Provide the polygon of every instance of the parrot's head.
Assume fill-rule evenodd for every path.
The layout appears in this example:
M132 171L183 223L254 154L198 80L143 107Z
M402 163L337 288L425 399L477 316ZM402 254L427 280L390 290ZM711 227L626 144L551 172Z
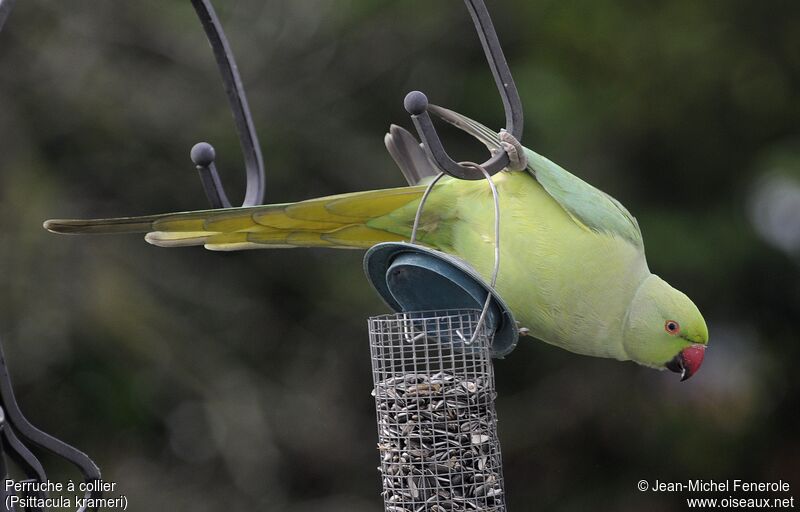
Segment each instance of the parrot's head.
M683 293L675 289L656 275L650 275L640 286L629 306L624 331L624 347L627 354L631 359L641 364L660 369L667 369L681 374L683 381L692 376L701 366L708 340L708 331L705 321L695 304Z

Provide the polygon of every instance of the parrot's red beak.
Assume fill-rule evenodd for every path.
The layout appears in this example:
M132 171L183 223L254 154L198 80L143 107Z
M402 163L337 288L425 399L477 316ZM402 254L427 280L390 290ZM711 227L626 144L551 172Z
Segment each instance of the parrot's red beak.
M701 344L694 344L684 349L666 364L666 368L677 373L681 373L681 381L686 380L695 374L699 369L703 361L705 352L706 346Z

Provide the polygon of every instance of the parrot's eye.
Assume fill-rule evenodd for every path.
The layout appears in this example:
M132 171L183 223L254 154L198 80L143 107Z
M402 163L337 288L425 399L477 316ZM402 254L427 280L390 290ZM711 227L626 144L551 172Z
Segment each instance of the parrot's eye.
M665 323L665 327L664 327L666 331L667 332L672 335L676 335L680 332L680 328L679 323L673 320L667 320Z

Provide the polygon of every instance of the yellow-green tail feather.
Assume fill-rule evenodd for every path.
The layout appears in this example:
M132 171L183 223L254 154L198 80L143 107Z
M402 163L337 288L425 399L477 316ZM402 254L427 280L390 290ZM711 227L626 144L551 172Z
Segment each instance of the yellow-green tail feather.
M332 196L295 203L153 215L149 216L83 220L47 220L43 226L51 232L67 234L100 234L147 233L145 240L157 246L172 247L202 245L211 250L235 250L274 247L306 247L367 248L382 241L399 241L407 238L400 234L369 226L370 221L401 209L411 211L415 209L405 207L418 201L425 187L405 187ZM414 217L406 214L409 232Z

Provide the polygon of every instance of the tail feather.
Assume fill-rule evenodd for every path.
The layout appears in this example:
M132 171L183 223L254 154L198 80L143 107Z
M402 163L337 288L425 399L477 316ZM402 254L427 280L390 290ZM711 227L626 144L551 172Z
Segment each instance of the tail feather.
M407 187L346 194L294 203L242 208L236 208L133 217L85 220L70 220L58 219L45 221L44 227L51 232L69 234L89 233L96 234L147 233L145 240L153 245L171 247L202 245L211 250L235 250L271 247L312 247L365 248L383 241L398 241L407 238L402 234L368 226L371 220L400 210L409 211L398 219L401 227L404 221L410 225L417 200L421 197L424 187Z
M211 234L207 232L171 232L155 231L146 234L145 239L148 243L161 247L181 247L188 246L205 245Z
M141 217L130 217L103 219L54 219L48 220L43 223L44 228L54 233L65 234L106 234L129 233L145 233L149 231L154 221L158 220L158 216L145 216Z

